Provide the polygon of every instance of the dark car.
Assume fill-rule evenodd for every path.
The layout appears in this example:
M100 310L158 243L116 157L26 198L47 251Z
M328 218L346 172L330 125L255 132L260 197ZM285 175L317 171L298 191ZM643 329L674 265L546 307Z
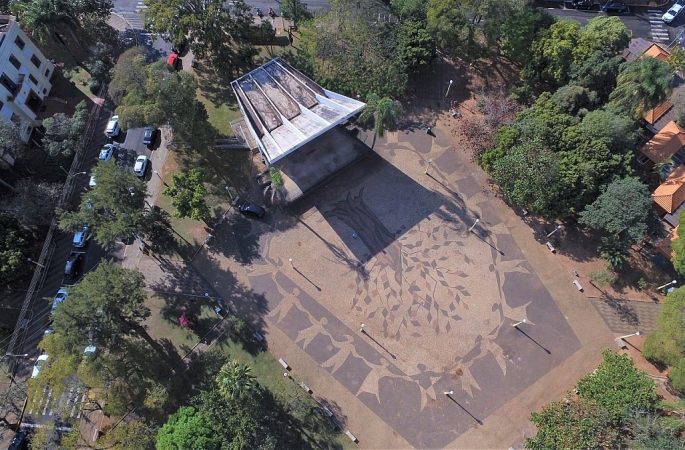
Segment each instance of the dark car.
M629 11L629 7L623 3L615 1L609 1L601 6L601 10L608 13L623 13Z
M573 0L572 2L572 6L577 9L591 9L594 5L594 0Z
M65 271L64 273L66 277L71 279L78 275L81 269L82 264L83 260L83 253L76 252L72 252L69 257L66 263L65 267Z
M20 450L26 447L27 430L23 429L17 433L13 438L9 445L8 450Z
M242 202L238 207L239 212L244 215L259 218L263 218L265 214L265 210L263 207L247 202Z
M157 135L158 130L154 127L152 126L147 126L144 131L143 138L143 143L149 147L151 146L155 143Z

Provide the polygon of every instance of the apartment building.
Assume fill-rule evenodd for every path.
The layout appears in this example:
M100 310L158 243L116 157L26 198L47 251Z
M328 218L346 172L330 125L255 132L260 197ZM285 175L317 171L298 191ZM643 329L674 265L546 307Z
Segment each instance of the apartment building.
M52 88L50 80L55 70L54 64L47 60L24 32L14 16L0 15L0 120L10 124L18 125L22 139L27 142L35 128L41 125L43 119L39 116L45 97L49 95Z

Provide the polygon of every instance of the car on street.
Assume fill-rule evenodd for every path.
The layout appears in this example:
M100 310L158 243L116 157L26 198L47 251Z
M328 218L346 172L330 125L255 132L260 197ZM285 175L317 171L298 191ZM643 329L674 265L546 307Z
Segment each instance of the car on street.
M65 265L65 269L64 273L67 278L71 279L77 276L80 272L83 261L83 253L77 252L71 252L71 253Z
M51 314L53 314L56 309L58 305L66 299L68 295L67 291L63 289L59 289L53 300L52 306L51 309Z
M573 0L572 2L572 6L577 9L591 9L594 5L594 0Z
M86 246L89 233L89 226L82 226L74 235L73 239L73 243L74 247L78 248L82 248Z
M263 218L266 212L264 208L258 205L248 202L244 202L238 205L238 211L244 215L257 218Z
M37 378L41 370L47 363L47 361L49 356L45 354L43 354L38 357L34 366L33 369L31 378Z
M90 177L89 184L89 188L93 188L97 185L95 175L93 175Z
M683 5L676 3L665 13L663 14L662 19L665 23L670 23L680 14L684 7Z
M21 429L12 439L7 450L21 450L27 447L26 446L28 431L25 429Z
M620 13L629 12L629 7L622 2L614 1L609 1L602 5L600 9L604 12L609 13Z
M167 59L167 64L174 70L178 70L179 68L180 63L180 59L177 53L171 53Z
M118 136L120 131L119 118L118 114L112 117L108 123L106 128L105 133L108 137L113 138Z
M140 178L144 177L146 172L149 161L148 157L144 155L139 155L136 159L134 166L133 171L136 176Z
M156 140L158 129L153 126L147 126L144 131L143 138L143 142L146 146L150 147L153 146Z
M99 160L105 161L109 161L112 157L114 153L115 148L113 144L107 144L102 147L102 148L99 154Z

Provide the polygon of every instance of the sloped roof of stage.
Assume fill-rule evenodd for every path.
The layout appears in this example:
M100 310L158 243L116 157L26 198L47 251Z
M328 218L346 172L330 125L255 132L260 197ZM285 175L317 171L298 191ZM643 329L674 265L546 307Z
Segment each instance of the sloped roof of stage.
M244 117L262 152L270 163L275 162L356 114L363 110L366 105L360 101L326 90L279 58L275 58L232 82L231 86L235 94Z

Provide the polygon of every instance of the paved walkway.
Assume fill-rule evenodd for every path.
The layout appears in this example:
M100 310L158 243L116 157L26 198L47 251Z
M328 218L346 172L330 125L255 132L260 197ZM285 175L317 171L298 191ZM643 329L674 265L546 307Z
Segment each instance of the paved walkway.
M643 333L649 333L655 330L655 322L662 305L657 302L630 301L630 300L613 299L606 297L590 297L589 300L593 306L613 333L624 334L634 333L639 330Z

